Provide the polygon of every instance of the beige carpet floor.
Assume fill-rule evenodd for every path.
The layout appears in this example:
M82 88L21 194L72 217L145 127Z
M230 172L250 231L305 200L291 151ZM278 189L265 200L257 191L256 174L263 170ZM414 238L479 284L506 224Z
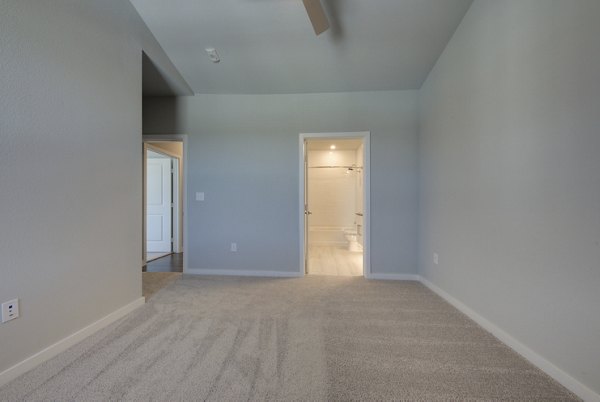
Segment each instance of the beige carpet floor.
M171 401L192 400L228 401L307 400L313 401L358 400L562 400L577 400L573 395L434 294L417 282L368 281L363 278L315 277L284 279L183 277L156 293L145 306L0 389L0 401L51 400L72 401L107 400Z
M142 294L147 300L153 296L158 291L177 279L181 278L182 274L177 272L142 272Z

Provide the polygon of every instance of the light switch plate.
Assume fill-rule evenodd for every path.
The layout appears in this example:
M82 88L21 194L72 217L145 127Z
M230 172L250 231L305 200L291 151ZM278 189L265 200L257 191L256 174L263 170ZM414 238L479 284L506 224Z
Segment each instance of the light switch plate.
M204 193L205 192L196 192L196 201L204 201L205 198Z

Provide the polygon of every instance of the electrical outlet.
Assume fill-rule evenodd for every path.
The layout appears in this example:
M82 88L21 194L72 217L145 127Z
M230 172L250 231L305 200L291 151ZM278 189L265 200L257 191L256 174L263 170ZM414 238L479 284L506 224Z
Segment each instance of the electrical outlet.
M231 244L230 248L231 252L237 252L237 243L231 243Z
M19 317L19 299L14 299L1 304L2 312L2 323L12 320Z
M439 261L439 257L437 253L433 253L433 263L436 265L438 265Z

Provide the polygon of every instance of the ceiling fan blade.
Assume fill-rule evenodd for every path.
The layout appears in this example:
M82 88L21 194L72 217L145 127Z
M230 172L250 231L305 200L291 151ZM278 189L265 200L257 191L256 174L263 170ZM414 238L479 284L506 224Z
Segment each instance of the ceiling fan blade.
M316 35L318 35L325 31L329 28L329 22L327 17L325 13L320 0L303 0L303 2Z

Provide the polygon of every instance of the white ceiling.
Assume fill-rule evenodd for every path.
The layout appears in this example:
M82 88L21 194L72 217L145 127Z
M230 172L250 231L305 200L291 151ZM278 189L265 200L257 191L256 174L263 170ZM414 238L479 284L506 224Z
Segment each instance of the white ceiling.
M469 7L473 0L322 0L333 27L318 37L314 33L301 0L131 0L134 5L170 58L196 93L297 93L416 89L420 87ZM215 47L221 56L221 63L215 64L210 62L204 48Z

